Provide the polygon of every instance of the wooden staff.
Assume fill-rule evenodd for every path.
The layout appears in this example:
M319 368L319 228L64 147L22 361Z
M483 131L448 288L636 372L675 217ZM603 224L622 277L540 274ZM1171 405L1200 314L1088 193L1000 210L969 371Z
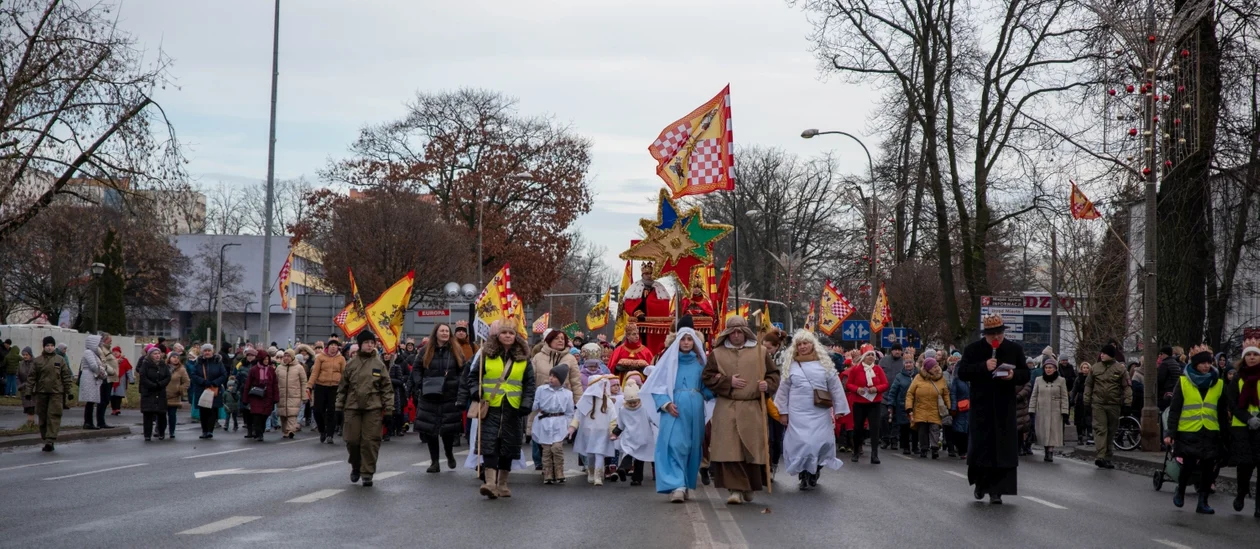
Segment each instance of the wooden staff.
M758 391L760 396L760 403L763 431L765 435L765 472L767 493L772 495L773 491L772 485L773 475L771 464L770 437L768 422L768 412L766 402L766 396L764 391ZM764 331L759 328L757 338L757 345L759 353L759 365L761 369L761 374L759 378L759 382L765 379L766 371L764 363L766 358L765 351L763 344Z

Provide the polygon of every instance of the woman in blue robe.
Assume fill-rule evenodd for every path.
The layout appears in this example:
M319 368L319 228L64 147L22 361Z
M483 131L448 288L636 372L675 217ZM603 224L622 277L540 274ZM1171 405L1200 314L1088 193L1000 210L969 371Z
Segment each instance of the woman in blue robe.
M702 457L705 425L712 408L713 393L702 384L701 377L706 357L699 343L703 340L692 328L680 327L672 344L663 353L640 392L650 394L660 416L659 429L654 457L657 493L669 493L671 502L683 502L695 488Z

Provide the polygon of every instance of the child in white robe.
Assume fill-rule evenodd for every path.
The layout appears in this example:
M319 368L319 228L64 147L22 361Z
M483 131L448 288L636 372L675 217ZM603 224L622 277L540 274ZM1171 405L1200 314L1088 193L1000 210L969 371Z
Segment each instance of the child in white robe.
M606 458L613 458L616 454L616 444L611 438L611 432L616 427L617 413L615 404L610 392L608 380L611 376L600 376L590 377L590 383L577 404L576 409L577 414L570 423L569 432L574 435L574 451L585 458L588 483L599 486L603 484L602 464Z
M563 483L565 479L564 458L564 442L568 435L567 426L574 416L575 407L572 400L572 392L561 385L568 375L568 367L563 364L558 364L550 370L548 383L537 388L533 404L533 411L538 413L531 430L532 439L542 447L542 473L544 484Z
M648 406L643 406L640 397L640 387L643 377L638 371L626 375L624 397L617 409L618 424L613 433L622 456L617 471L619 479L624 481L629 471L632 486L638 486L642 483L646 462L653 462L658 431L658 414Z

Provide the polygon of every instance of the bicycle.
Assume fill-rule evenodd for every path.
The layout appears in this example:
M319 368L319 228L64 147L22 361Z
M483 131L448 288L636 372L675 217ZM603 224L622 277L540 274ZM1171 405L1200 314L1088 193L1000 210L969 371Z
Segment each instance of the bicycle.
M1141 443L1141 425L1139 419L1133 416L1124 416L1119 419L1117 431L1113 439L1113 444L1117 449L1125 451L1131 451L1137 449Z

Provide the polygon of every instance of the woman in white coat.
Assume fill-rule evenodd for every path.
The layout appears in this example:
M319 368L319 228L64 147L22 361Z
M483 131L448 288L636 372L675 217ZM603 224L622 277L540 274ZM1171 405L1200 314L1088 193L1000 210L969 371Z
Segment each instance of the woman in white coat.
M93 430L110 427L104 422L104 410L107 402L102 400L102 386L108 378L108 372L106 366L97 353L103 336L96 334L86 336L84 353L81 360L79 376L79 399L84 405L84 421L83 430Z
M797 474L802 491L815 487L822 469L827 468L838 470L844 463L836 457L836 448L833 417L838 419L851 412L833 362L812 332L801 330L794 335L788 352L781 353L782 381L773 400L780 413L780 421L786 426L782 460L786 465L788 474Z

